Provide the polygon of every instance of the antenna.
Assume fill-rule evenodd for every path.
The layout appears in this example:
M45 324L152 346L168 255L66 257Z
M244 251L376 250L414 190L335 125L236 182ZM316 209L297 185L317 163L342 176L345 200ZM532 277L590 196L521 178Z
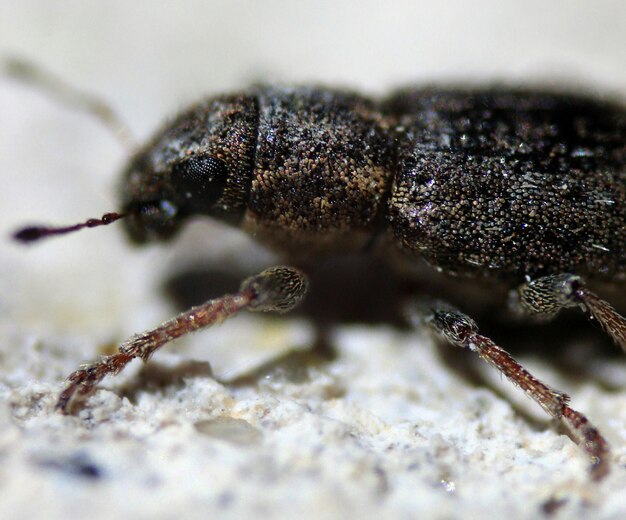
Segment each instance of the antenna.
M116 113L105 101L90 93L81 90L65 82L59 77L37 65L24 59L16 57L6 57L0 61L0 70L6 76L38 88L64 104L84 111L96 118L99 122L111 132L122 146L131 152L136 148L134 139L128 127Z
M42 226L29 226L22 228L13 234L13 238L18 241L24 243L29 243L52 236L70 233L77 231L84 228L90 228L108 225L126 216L124 213L105 213L100 219L90 218L84 222L62 227Z
M103 126L109 130L122 145L131 152L135 149L135 142L128 127L109 105L104 101L93 95L67 83L57 76L34 63L18 57L4 57L0 62L0 73L4 75L33 86L43 91L62 103L84 111L97 119ZM108 225L126 216L126 214L110 212L105 214L100 218L91 218L83 222L68 226L54 226L38 225L23 227L12 235L13 239L23 243L31 243L47 237L71 233L82 229Z

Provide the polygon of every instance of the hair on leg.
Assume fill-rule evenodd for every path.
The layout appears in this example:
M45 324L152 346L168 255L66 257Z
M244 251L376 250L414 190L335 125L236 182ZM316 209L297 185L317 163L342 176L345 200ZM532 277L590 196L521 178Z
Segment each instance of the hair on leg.
M456 346L469 349L498 370L515 385L521 388L527 395L541 406L550 416L563 422L573 434L579 445L591 458L590 472L593 480L601 480L608 472L608 443L584 415L569 406L569 395L553 389L534 376L504 350L487 337L479 333L476 322L458 310L442 302L436 302L432 305L408 306L409 319L415 324L425 323L449 342Z
M104 358L97 362L83 366L68 377L68 385L60 394L56 406L62 413L71 413L77 403L92 393L99 382L108 375L117 375L132 359L139 358L147 362L153 353L164 345L175 339L205 327L222 322L243 310L285 313L298 305L307 292L308 282L304 274L295 269L287 267L273 267L249 278L242 283L239 291L210 300L179 315L148 331L133 336L120 345L118 353Z

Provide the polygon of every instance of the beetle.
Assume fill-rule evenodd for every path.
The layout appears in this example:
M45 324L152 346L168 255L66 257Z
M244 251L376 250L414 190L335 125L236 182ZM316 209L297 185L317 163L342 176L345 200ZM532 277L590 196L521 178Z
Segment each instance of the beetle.
M297 306L307 292L308 280L301 267L327 256L348 253L399 255L413 267L424 262L454 283L487 287L485 303L507 304L511 312L533 319L549 319L567 307L579 307L626 350L626 320L592 289L594 282L620 283L626 276L626 108L618 103L570 93L507 87L443 88L407 88L378 101L351 91L313 86L289 87L257 86L241 92L212 97L180 113L132 156L122 175L120 211L68 227L29 226L14 234L22 243L123 219L129 239L138 244L171 239L190 217L209 216L238 227L300 268L277 266L246 279L238 292L213 299L119 345L119 352L71 373L56 407L67 414L106 376L119 373L134 357L146 361L159 348L175 338L230 317L242 310L286 312ZM570 407L568 395L541 382L479 330L475 320L442 300L411 301L406 305L408 319L417 326L425 324L451 344L469 349L501 372L547 412L567 426L591 460L591 478L599 480L608 472L608 443L583 414Z

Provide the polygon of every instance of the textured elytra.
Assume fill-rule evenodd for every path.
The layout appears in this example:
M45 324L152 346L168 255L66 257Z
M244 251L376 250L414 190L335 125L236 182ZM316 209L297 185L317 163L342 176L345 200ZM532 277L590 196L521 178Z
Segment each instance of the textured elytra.
M505 89L459 90L404 90L381 104L351 92L320 88L256 87L242 94L218 97L200 104L181 114L138 154L128 170L122 190L125 209L130 213L127 226L135 240L168 239L185 219L195 214L214 216L240 225L253 237L292 258L312 258L319 255L363 249L388 230L398 246L446 273L516 280L564 272L602 279L623 278L626 261L626 117L624 107L580 96ZM203 183L191 202L176 176L182 161L217 161L224 166L224 180ZM206 208L202 208L199 193L207 193Z
M404 247L446 272L467 275L533 277L566 272L605 278L621 276L626 266L626 118L624 108L580 97L526 92L488 90L484 91L407 91L392 99L390 105L402 128L402 137L399 141L399 164L390 204L391 229Z

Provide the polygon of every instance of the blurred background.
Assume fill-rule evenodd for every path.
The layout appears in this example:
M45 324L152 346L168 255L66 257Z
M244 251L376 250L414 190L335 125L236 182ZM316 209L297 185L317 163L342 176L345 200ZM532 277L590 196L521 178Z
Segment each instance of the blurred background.
M208 94L242 88L253 82L318 83L351 87L376 96L410 83L457 82L543 82L585 87L603 94L626 97L626 3L622 0L574 1L568 0L476 1L309 1L193 1L118 0L98 1L0 0L0 61L11 55L32 61L75 86L103 98L120 114L140 142L182 107ZM197 250L197 236L207 237L211 253L219 254L210 244L213 235L204 230L173 248L151 248L140 253L128 248L119 229L98 229L29 248L18 247L5 238L17 226L32 222L69 223L116 209L116 182L127 153L95 119L54 101L40 91L0 76L0 301L5 319L28 320L31 325L49 326L55 316L72 315L72 331L82 325L91 332L123 321L130 332L139 324L122 317L154 291L144 277L157 277L179 261L178 250ZM239 255L220 242L222 263ZM97 317L108 313L107 325Z
M87 231L30 247L18 246L8 238L14 228L32 223L70 224L117 209L117 181L128 152L91 116L58 103L43 92L2 76L3 60L12 55L33 62L75 86L109 102L140 142L181 108L206 95L242 88L254 82L317 83L350 87L375 96L409 83L466 82L551 83L626 99L626 2L622 0L472 0L419 1L327 0L131 0L0 0L0 361L0 388L24 389L25 381L44 386L21 392L29 399L25 414L37 410L39 395L47 396L78 363L94 357L98 346L107 345L160 322L174 312L162 294L162 280L186 262L197 262L207 255L223 266L247 263L255 254L246 238L211 222L189 227L174 244L130 249L119 226ZM487 419L470 411L456 422L447 384L448 369L430 371L428 359L414 349L395 349L391 360L408 373L411 389L401 396L423 395L413 389L413 367L444 375L444 383L427 388L430 377L422 378L432 424L451 422L460 427L482 421L476 428L482 438L501 440L507 449L525 454L526 447L511 440L517 433L491 435ZM217 373L241 362L246 343L262 344L260 333L237 332L242 320L236 321L180 342L165 355L193 343L199 350L183 359L209 359ZM476 477L477 493L465 487L463 498L475 497L479 507L483 493L517 495L530 519L541 511L524 503L544 496L531 483L545 473L532 461L516 469L519 481L499 480L493 487ZM624 460L619 414L620 393L597 396L599 384L583 403ZM582 458L574 445L566 445L574 462L568 482L580 483L582 508L590 512ZM429 480L415 475L403 490L414 501L433 491ZM299 338L275 326L273 343L281 346L310 345L310 337ZM39 494L34 501L28 494L32 473L14 481L26 497L22 502L41 509ZM623 484L616 480L613 494L603 494L602 502L623 509ZM378 409L367 403L363 409L388 412L391 387L381 382ZM73 482L48 499L76 506ZM459 495L451 494L447 510L473 517ZM565 442L546 426L544 431L532 422L524 425L549 442ZM30 446L56 445L58 437L30 436ZM360 486L353 503L368 506L368 488ZM15 475L22 458L0 476L3 483ZM385 348L368 329L360 338L370 337L384 358ZM458 402L472 396L465 383L457 389ZM615 362L617 387L623 384L622 364ZM505 404L504 427L516 428ZM6 443L4 461L17 450ZM507 454L499 459L471 467L511 460ZM512 509L488 512L501 518ZM61 424L61 419L51 413L50 424ZM548 371L556 386L563 381ZM569 378L566 390L577 391ZM432 391L443 401L430 401ZM451 438L466 439L465 431ZM198 481L203 493L210 487ZM150 501L158 495L150 488ZM511 388L510 394L526 399ZM14 494L6 493L9 506Z
M626 97L626 2L621 0L577 1L566 0L476 1L296 1L176 1L120 0L96 1L0 0L0 60L14 56L32 61L75 86L104 98L120 114L140 142L182 107L208 94L242 88L253 82L320 83L352 87L375 96L409 83L506 81L556 83ZM124 321L130 330L138 324L117 318L140 304L153 289L142 278L154 276L179 261L176 251L198 250L196 237L173 248L152 248L140 253L128 249L119 229L94 230L30 248L17 247L5 238L17 226L31 222L70 223L115 209L117 175L128 154L94 118L54 101L38 90L0 76L0 310L14 319L28 319L33 325L54 322L53 316L71 313L74 330L82 323L90 332L103 321L96 317L109 312L108 323ZM238 255L220 246L222 263ZM212 235L205 230L201 234L211 244Z

